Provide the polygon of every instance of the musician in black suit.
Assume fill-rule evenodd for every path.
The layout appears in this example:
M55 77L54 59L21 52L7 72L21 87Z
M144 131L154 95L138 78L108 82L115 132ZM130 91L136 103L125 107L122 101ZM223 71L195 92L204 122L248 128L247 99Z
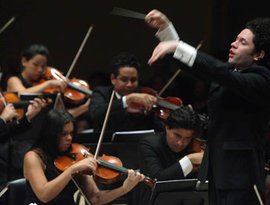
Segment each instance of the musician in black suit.
M1 112L0 117L0 168L1 166L0 175L0 191L6 186L8 182L14 179L14 166L14 159L15 157L11 151L16 141L20 141L20 139L16 139L16 134L25 132L31 128L31 120L40 112L42 108L46 106L45 100L37 98L35 98L30 104L27 109L23 116L18 116L18 113L15 108L12 104L7 104ZM0 199L0 204L4 203L6 197L2 196ZM18 117L22 117L21 118L17 120Z
M111 80L112 86L105 87L104 86L94 89L89 109L94 131L100 131L103 123L110 99L113 90L114 88L115 94L107 126L106 131L116 132L117 131L126 131L137 130L154 129L158 131L162 130L162 123L155 119L153 114L149 113L145 114L144 111L150 111L155 103L157 99L154 95L139 92L139 74L140 64L137 59L133 54L125 53L121 53L112 59L111 68L112 66ZM133 108L141 108L142 109L131 109L134 104ZM133 113L134 110L137 113Z
M157 35L161 32L162 38L166 42L161 42L155 49L149 61L150 65L158 59L167 54L172 53L174 58L179 63L187 65L185 70L206 78L212 80L213 84L210 90L209 101L208 105L209 113L208 147L209 149L209 179L210 183L209 196L210 205L237 205L242 204L255 205L260 203L254 189L255 185L261 194L264 189L264 180L265 176L264 169L265 160L264 158L263 143L270 116L270 46L270 18L257 18L247 23L245 27L237 36L234 42L231 43L228 62L224 63L200 51L180 40L171 23L164 14L156 10L152 10L146 17L146 21L152 26L160 29Z
M159 133L142 139L139 143L140 167L140 171L151 178L159 180L171 180L189 178L196 178L197 174L198 168L201 163L204 152L200 147L200 142L194 139L201 136L203 124L197 113L193 109L188 106L182 106L178 109L174 110L168 118L164 121L165 127L165 132ZM151 192L151 190L144 186L140 188L140 198L141 200L139 204L145 204L149 203ZM199 149L194 149L196 144Z

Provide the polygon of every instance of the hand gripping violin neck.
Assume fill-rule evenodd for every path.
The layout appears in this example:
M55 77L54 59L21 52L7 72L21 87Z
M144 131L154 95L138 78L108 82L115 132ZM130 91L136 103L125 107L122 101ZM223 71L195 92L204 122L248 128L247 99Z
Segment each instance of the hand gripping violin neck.
M104 155L102 156L97 158L98 166L95 173L95 178L102 183L107 184L109 184L116 181L120 178L121 174L126 174L128 173L128 169L123 167L121 160L118 158L113 156ZM77 143L73 143L70 152L67 153L63 155L57 157L54 162L55 165L58 170L63 171L73 164L87 157L93 157L93 156L88 150L85 146L82 145ZM144 183L152 188L155 184L155 180L148 178L150 177L145 177L144 182Z

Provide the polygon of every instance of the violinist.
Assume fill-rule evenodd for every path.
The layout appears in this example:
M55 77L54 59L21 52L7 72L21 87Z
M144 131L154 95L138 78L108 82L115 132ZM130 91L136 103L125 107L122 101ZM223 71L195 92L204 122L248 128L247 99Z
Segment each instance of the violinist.
M139 148L140 170L147 175L158 180L172 180L188 178L196 178L199 166L201 163L204 152L203 147L198 149L194 149L194 143L197 143L194 138L200 137L203 129L203 123L196 112L190 107L184 105L173 111L168 118L164 121L165 125L165 131L145 138L142 138L139 143ZM146 187L140 187L140 205L145 205L150 203L151 190Z
M49 88L53 88L58 89L62 92L66 87L66 82L62 80L54 79L50 79L42 81L41 80L43 77L48 66L49 52L45 46L41 44L32 44L22 52L21 59L21 64L22 70L19 76L11 76L7 81L7 92L18 92L19 94L24 93L41 93ZM90 101L89 99L85 104L69 109L69 112L75 117L79 116L87 111Z
M13 169L14 169L13 164L13 159L16 157L12 151L11 153L11 148L21 140L16 138L16 134L21 133L28 131L31 127L31 122L34 117L39 114L42 108L46 106L45 100L39 98L35 98L28 106L27 110L24 114L22 118L16 121L18 114L13 105L8 103L3 109L0 115L0 168L1 166L0 173L0 191L5 186L8 181L12 180L14 176ZM3 199L5 201L4 197L0 197L0 205Z
M59 171L54 164L55 159L60 155L68 151L72 144L73 138L73 134L75 133L74 120L72 116L66 111L59 109L51 109L44 120L43 128L44 128L34 146L25 154L24 161L24 175L27 181L26 194L26 200L25 205L29 205L34 203L38 205L44 204L57 205L61 204L70 205L75 205L73 198L73 193L77 190L74 184L71 180L72 175L77 173L77 177L82 183L80 187L91 204L105 204L127 193L135 186L144 179L144 175L135 172L129 169L128 176L121 187L111 190L102 191L98 189L92 175L88 174L82 174L82 171L88 171L94 174L97 167L97 161L91 157L87 157L73 164L63 171Z
M100 132L105 115L112 91L115 90L116 94L112 105L112 109L106 130L115 132L120 131L154 129L158 131L164 130L160 121L156 120L153 115L146 115L142 114L136 115L130 113L129 108L135 103L141 105L145 111L151 110L157 99L156 97L150 94L139 92L139 76L140 64L135 55L123 52L113 58L111 64L111 69L112 69L110 77L112 86L101 86L94 89L90 107L89 107L91 119L93 123L93 129Z

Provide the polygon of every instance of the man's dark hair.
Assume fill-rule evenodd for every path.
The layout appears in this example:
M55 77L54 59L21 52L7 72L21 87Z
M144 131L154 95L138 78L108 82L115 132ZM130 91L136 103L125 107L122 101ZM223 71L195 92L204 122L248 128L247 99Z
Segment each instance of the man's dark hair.
M48 50L44 45L40 44L33 44L29 46L29 47L22 51L21 57L23 57L27 60L29 60L34 57L34 56L38 54L46 56L48 59L49 57L49 52Z
M168 118L164 121L165 125L166 125L170 128L182 128L195 131L195 132L199 133L202 131L203 127L203 122L199 116L193 109L188 106L184 105L183 105L179 108L173 111L172 112Z
M115 78L119 73L119 69L123 67L133 67L139 72L141 66L137 58L134 54L132 54L125 52L123 52L118 55L112 58L111 65L112 74L114 74Z
M262 17L258 18L257 18L248 22L247 21L246 28L250 30L251 30L254 35L253 42L255 46L255 51L259 51L262 50L266 53L265 54L264 58L259 61L258 64L264 66L265 66L270 69L270 18Z

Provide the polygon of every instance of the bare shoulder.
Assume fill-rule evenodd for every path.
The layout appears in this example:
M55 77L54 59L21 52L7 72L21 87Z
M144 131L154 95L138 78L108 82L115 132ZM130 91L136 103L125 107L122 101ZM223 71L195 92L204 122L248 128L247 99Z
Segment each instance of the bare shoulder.
M16 82L20 82L22 81L18 78L20 77L15 76L11 76L11 78L10 76L7 82L10 83Z
M11 76L7 81L7 91L16 92L22 91L26 89L23 84L23 83L19 77L15 76Z
M28 151L24 156L24 161L33 161L41 159L40 158L40 157L36 152L32 151Z
M25 154L24 159L24 163L29 165L38 163L38 164L42 163L41 157L40 156L37 152L33 151L29 151Z

